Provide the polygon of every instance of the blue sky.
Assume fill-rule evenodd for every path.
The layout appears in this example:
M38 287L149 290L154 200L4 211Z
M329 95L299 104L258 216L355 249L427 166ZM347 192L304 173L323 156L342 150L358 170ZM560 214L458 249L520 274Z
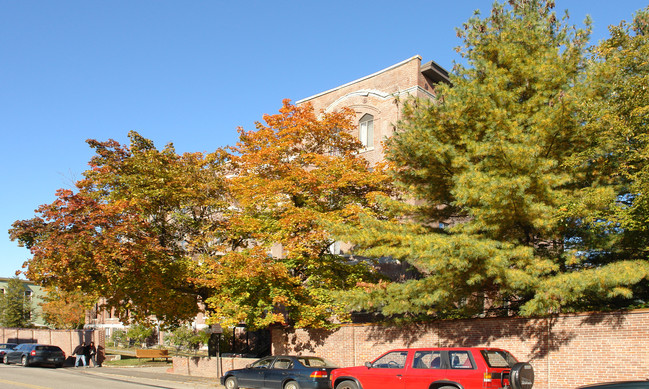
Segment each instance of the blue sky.
M59 0L55 1L0 0L0 176L3 182L0 197L0 251L0 277L13 276L30 254L9 240L7 231L15 220L32 218L38 205L52 202L57 188L71 188L84 170L92 154L85 139L127 141L127 134L131 129L154 141L159 148L171 141L178 152L197 151L207 152L236 142L238 125L250 130L264 113L276 113L284 97L296 101L372 73L419 54L425 62L433 60L449 70L459 57L453 48L460 44L454 30L469 18L477 8L488 14L492 0L426 1L275 1ZM558 13L568 8L573 23L580 24L588 13L594 21L593 43L606 37L608 25L631 19L632 14L647 5L646 0L556 0Z

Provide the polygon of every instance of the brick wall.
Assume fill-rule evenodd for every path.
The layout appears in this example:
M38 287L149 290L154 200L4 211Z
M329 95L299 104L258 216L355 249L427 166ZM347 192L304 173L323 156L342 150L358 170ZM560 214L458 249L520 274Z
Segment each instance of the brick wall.
M21 328L0 328L0 343L39 343L59 346L65 353L68 358L68 363L70 363L70 357L75 347L84 341L87 343L93 341L98 349L98 361L102 361L105 348L105 334L104 330L60 330Z
M513 353L519 360L528 361L534 366L536 378L534 389L569 389L591 383L607 381L649 378L649 310L638 310L625 313L603 313L572 315L543 319L495 318L468 320L447 320L418 325L391 327L368 325L347 325L335 330L293 330L276 328L272 330L273 355L289 354L317 355L331 360L341 366L360 365L393 348L410 347L483 346L504 348Z
M257 358L216 358L194 357L172 357L173 367L168 370L169 373L183 375L207 377L219 378L225 371L243 368L247 365L257 360Z

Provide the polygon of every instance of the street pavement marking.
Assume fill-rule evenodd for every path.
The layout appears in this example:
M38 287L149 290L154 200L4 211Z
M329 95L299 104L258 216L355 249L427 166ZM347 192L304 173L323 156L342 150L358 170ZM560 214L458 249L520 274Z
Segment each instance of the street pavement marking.
M11 385L16 386L24 387L34 389L50 389L52 388L33 385L17 382L0 379L0 383L3 383Z

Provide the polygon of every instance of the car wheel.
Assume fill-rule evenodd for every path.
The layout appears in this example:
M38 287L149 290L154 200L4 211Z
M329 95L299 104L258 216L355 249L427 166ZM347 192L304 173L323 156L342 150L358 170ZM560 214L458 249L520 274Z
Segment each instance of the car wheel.
M21 365L26 367L29 366L28 360L27 356L23 356L21 361Z
M225 381L225 387L228 389L239 389L238 383L236 377L228 377Z
M3 358L4 365L5 364L9 365L7 364L9 364L8 356L6 353Z
M284 389L300 389L300 388L299 384L295 381L291 381L285 384Z
M528 363L516 363L512 368L510 372L510 384L513 389L531 389L533 385L534 381L534 371L532 366Z
M337 385L336 384L336 389L359 389L357 384L354 381L348 380L344 381L343 381Z

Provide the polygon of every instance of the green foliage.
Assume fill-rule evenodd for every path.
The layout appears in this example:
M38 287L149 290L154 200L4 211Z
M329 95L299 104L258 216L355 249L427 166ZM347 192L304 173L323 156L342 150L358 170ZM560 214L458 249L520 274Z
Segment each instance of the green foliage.
M568 203L562 215L564 220L580 222L579 228L571 228L569 236L573 249L588 253L586 257L578 266L584 270L578 273L566 272L543 283L544 294L535 296L532 304L547 305L548 300L557 300L581 309L592 309L643 306L649 302L649 290L647 257L649 244L649 209L647 199L649 162L649 90L644 86L649 85L649 32L648 23L649 7L636 14L632 23L622 22L618 25L609 27L611 37L592 49L592 55L586 73L580 110L587 148L580 153L575 153L567 164L568 168L581 171L583 180L590 185L580 202Z
M26 289L19 277L14 277L9 280L4 294L0 295L0 326L5 327L20 328L31 327L33 319L33 311L31 301L25 295Z
M152 328L143 324L137 324L130 326L126 332L126 336L131 344L139 344L146 343L148 339L149 339L155 334L155 330Z
M111 335L110 340L113 347L118 347L126 345L128 341L128 337L126 331L119 329L115 329Z
M193 350L195 353L202 344L207 344L210 335L204 331L198 331L186 326L180 326L172 331L172 332L165 337L165 343L174 346L178 351L183 350Z
M357 244L357 253L370 256L389 256L410 263L417 275L406 282L365 284L345 297L351 308L381 312L387 316L411 318L472 316L485 313L538 315L589 309L614 309L635 304L645 296L649 269L646 252L643 173L647 167L646 132L646 88L636 87L647 84L646 39L640 32L631 38L627 29L614 27L612 40L603 43L592 62L587 57L588 30L579 30L567 24L567 16L559 20L552 10L554 2L513 0L506 5L495 3L489 17L474 16L458 32L465 45L459 49L469 66L457 66L451 78L453 86L439 85L437 102L410 101L405 107L399 132L387 142L389 159L399 185L418 205L399 205L403 216L398 223L363 216L358 228L341 226L338 233ZM438 228L441 221L452 228Z

